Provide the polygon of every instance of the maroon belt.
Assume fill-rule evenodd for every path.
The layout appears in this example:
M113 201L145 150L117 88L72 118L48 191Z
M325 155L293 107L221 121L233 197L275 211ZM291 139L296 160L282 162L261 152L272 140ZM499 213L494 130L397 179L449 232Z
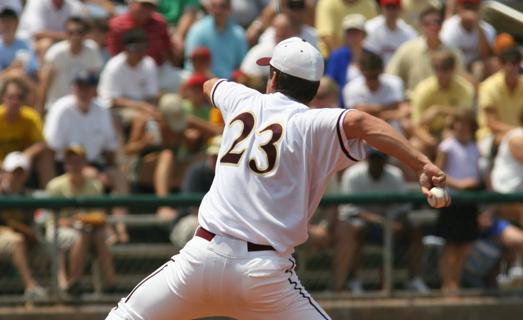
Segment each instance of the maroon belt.
M268 245L264 245L256 244L249 242L247 242L247 247L248 251L276 251L272 246ZM198 227L196 231L195 236L197 236L207 240L210 241L216 236L215 234L201 227Z

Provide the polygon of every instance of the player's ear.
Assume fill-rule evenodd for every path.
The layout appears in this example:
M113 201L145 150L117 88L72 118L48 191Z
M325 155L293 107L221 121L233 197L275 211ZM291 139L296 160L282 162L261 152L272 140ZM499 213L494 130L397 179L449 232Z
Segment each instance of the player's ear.
M269 93L276 92L277 86L278 77L278 73L276 72L272 72L269 81L268 80L267 93Z

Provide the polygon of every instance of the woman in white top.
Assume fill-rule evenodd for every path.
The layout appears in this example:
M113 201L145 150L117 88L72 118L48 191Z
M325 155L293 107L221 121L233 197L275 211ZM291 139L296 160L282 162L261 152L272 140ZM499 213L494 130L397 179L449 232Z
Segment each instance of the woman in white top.
M493 169L491 173L491 182L493 190L502 193L523 192L523 125L508 132L502 140L499 146L498 152L495 159ZM506 204L500 207L500 214L507 219L516 221L523 227L523 203L512 203ZM521 117L521 123L523 123L523 114Z

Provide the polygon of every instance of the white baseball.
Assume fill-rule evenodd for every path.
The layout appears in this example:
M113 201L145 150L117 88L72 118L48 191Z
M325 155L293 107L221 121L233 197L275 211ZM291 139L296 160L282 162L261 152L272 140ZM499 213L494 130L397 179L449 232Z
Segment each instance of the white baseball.
M443 188L435 187L434 187L430 189L431 196L428 197L428 202L431 207L435 208L439 208L443 207L447 205L449 200L449 196L447 190Z

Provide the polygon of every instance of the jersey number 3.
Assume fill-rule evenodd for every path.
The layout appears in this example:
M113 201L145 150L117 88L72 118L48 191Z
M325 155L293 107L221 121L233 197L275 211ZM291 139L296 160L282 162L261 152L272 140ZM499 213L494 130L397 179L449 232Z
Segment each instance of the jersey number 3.
M276 163L277 155L277 149L275 145L281 137L283 132L283 127L277 123L272 123L257 133L260 134L267 131L271 131L271 139L266 143L258 147L263 150L267 159L267 166L264 170L259 168L255 160L251 158L248 163L250 169L258 174L265 174L273 170ZM237 121L241 122L243 124L243 128L241 134L233 143L226 153L220 160L221 163L225 163L237 165L240 161L245 151L246 150L239 150L233 151L239 143L250 136L255 126L255 119L252 113L245 112L238 115L230 122L229 127L233 123Z

